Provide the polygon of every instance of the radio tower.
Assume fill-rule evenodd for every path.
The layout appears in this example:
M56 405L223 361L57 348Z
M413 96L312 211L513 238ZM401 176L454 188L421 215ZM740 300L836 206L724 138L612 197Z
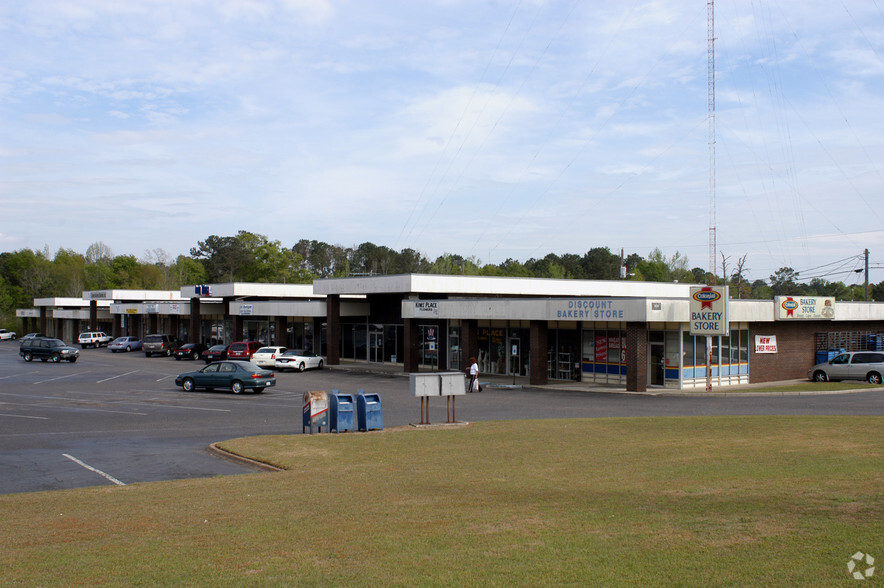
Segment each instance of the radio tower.
M709 196L710 200L709 223L709 274L706 279L710 286L716 282L716 258L717 254L716 233L716 143L715 116L715 79L714 34L714 0L707 0L707 74L708 96L708 135L709 157Z

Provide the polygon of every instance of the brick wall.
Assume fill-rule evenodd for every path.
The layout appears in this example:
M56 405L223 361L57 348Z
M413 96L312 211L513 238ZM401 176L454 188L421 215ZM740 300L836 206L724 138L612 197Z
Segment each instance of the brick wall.
M882 329L881 322L862 322L838 323L834 329L835 323L827 322L792 322L779 321L771 323L750 323L749 339L750 383L756 383L783 380L806 378L808 370L816 363L815 351L815 334L823 332L864 331L876 332ZM756 335L766 336L773 335L777 337L777 354L755 354L754 349Z

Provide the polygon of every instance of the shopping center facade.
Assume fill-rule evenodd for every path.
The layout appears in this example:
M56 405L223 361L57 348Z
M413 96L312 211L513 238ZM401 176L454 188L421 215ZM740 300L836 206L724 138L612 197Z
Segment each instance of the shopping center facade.
M404 372L465 369L469 357L475 357L483 374L509 375L534 385L569 379L639 391L657 388L685 389L801 378L817 359L831 350L881 348L884 344L884 303L843 301L820 297L783 297L772 300L728 300L726 334L709 337L691 334L691 299L699 285L628 281L599 281L406 274L400 275L319 279L310 284L229 283L189 285L177 291L100 290L84 292L82 298L43 298L34 300L34 308L17 310L25 331L39 331L71 341L83 330L105 330L115 336L168 333L187 341L215 343L249 340L317 351L333 366L344 360L401 365ZM800 312L800 308L817 306L826 312Z

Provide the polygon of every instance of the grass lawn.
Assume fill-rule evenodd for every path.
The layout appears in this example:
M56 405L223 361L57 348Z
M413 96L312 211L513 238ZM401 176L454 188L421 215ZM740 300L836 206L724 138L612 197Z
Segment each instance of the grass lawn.
M846 564L857 550L884 559L884 417L697 417L483 422L461 427L334 435L254 437L224 442L225 449L285 467L286 472L0 496L0 585L44 586L69 585L377 585L772 586L828 586L853 583ZM871 579L884 582L884 568Z

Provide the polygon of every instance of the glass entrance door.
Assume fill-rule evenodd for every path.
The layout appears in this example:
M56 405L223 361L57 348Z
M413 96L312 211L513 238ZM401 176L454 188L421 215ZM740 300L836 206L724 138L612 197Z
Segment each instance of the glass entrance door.
M370 331L369 336L369 357L368 359L370 362L383 363L384 359L384 340L383 331Z
M649 345L649 384L655 386L663 386L665 382L665 361L664 344L651 342Z

